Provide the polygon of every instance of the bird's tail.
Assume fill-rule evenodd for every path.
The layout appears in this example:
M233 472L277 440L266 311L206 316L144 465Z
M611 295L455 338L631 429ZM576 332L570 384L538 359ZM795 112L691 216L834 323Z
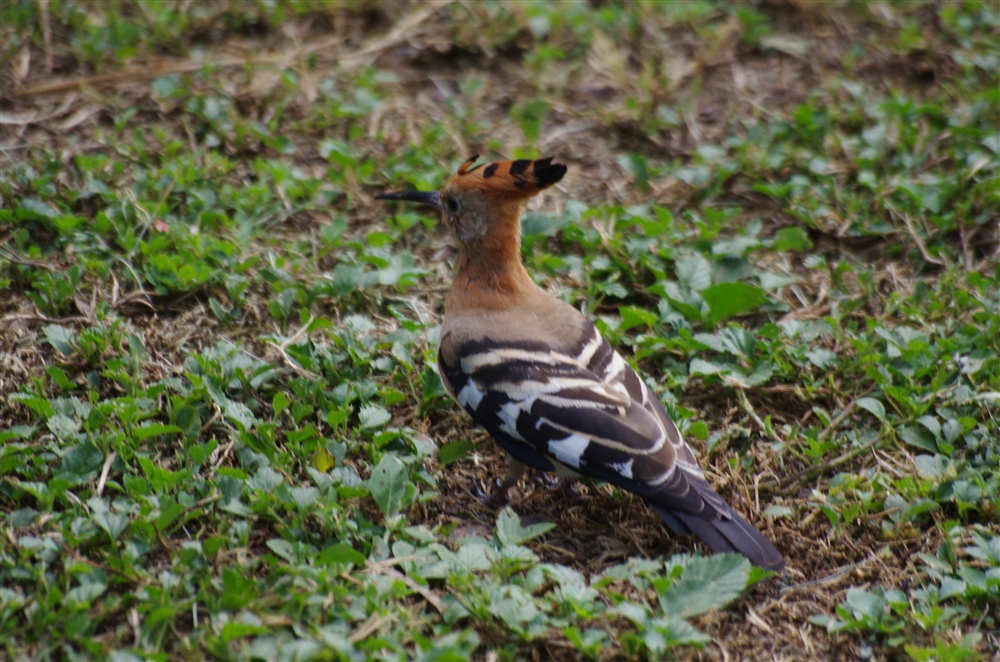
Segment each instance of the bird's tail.
M671 511L651 503L653 508L676 533L684 535L695 535L711 547L716 553L733 552L743 555L755 565L766 569L778 571L784 567L784 561L779 551L752 525L730 508L727 517L718 515L706 517L680 511Z

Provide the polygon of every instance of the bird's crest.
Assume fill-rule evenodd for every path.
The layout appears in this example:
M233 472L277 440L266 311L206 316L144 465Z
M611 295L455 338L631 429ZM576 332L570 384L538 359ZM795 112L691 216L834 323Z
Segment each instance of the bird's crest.
M567 171L565 164L552 163L552 156L535 160L524 159L499 161L484 165L474 165L479 155L473 155L460 166L456 174L451 178L449 185L461 189L479 189L485 193L505 197L528 197L560 181Z

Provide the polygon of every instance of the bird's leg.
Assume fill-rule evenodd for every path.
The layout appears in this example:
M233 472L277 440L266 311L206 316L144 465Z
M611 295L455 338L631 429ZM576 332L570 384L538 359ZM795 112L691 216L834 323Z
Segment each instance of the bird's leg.
M520 481L526 471L526 467L512 456L508 455L507 459L508 463L508 473L506 477L491 494L488 494L474 483L474 492L476 497L485 505L492 507L501 507L505 505L509 502L509 490Z
M541 485L547 489L552 490L558 490L573 498L577 498L583 495L579 488L580 482L578 477L565 475L555 476L548 473L537 473L534 479Z

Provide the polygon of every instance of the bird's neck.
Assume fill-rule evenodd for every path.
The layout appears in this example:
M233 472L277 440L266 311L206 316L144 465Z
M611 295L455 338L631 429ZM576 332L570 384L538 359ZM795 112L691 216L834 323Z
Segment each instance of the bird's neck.
M446 310L490 309L494 310L515 307L534 296L539 289L524 267L520 255L520 224L516 219L513 224L505 224L501 231L496 231L474 242L460 244L455 264L455 277L446 302Z

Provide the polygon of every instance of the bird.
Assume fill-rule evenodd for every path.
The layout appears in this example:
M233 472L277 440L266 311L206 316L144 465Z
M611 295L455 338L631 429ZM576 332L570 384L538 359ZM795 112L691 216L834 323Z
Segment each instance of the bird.
M659 399L583 313L542 289L528 273L521 259L521 215L529 198L561 181L568 167L547 158L506 160L476 165L478 154L466 160L439 191L404 190L377 194L376 199L426 204L439 211L457 243L452 284L447 294L437 356L439 371L445 390L508 454L508 475L493 494L503 496L524 476L527 467L573 479L588 478L606 482L640 497L679 535L696 535L715 552L736 552L763 569L779 570L785 566L781 553L711 487L691 450Z

